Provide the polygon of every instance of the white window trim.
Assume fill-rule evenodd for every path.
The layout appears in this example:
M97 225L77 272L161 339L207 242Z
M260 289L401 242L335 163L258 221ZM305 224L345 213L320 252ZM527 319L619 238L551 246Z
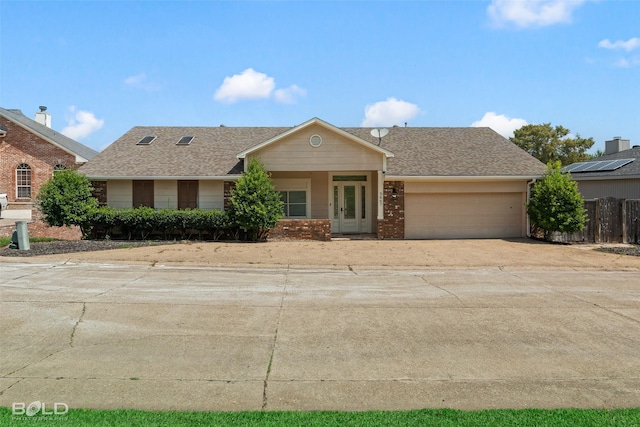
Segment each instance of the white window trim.
M276 191L306 191L306 216L284 217L287 219L311 219L311 179L289 178L291 179L283 178L278 178L276 179L272 179L272 182Z

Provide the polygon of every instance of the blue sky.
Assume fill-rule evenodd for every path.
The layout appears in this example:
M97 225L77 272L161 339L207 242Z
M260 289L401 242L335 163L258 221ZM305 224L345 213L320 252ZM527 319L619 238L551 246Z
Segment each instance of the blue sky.
M604 141L618 135L640 145L640 1L581 0L391 1L19 1L0 1L0 107L20 109L30 118L44 104L52 116L53 128L100 151L131 128L138 125L205 126L294 126L316 116L338 126L466 126L488 125L507 137L524 123L563 125L575 134L596 139L595 149L604 149Z

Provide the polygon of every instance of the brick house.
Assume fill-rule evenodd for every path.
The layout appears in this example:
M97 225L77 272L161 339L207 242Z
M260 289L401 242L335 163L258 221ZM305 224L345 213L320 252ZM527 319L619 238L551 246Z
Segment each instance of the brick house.
M316 117L294 127L134 127L79 170L94 181L94 187L100 189L101 203L118 208L136 207L224 209L235 181L252 158L258 158L271 175L273 184L285 203L285 218L274 231L283 236L328 239L334 234L373 234L382 239L501 238L527 236L528 228L525 205L530 184L545 173L546 166L489 128L426 128L394 127L381 133L376 128L339 128Z
M29 235L35 237L79 238L79 231L74 229L46 227L39 219L39 214L34 202L41 185L51 178L56 169L75 169L97 155L96 151L65 136L51 129L51 117L46 111L46 107L41 107L34 120L27 117L19 110L8 110L0 107L0 193L7 193L8 209L2 212L2 227L0 227L0 235L10 235L15 225L15 220L29 220Z

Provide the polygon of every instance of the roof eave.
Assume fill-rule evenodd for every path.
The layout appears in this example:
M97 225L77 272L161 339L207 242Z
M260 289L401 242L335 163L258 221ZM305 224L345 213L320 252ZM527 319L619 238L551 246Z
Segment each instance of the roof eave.
M214 180L218 181L231 180L236 180L242 176L241 174L234 175L212 176L132 176L126 175L112 176L86 173L80 170L79 173L83 174L88 178L94 180Z
M395 175L390 175L385 175L385 180L390 181L421 182L442 182L446 181L451 182L486 181L519 181L524 180L529 181L541 178L544 174L536 175L500 175L478 176L457 176L453 175L449 176L444 175L436 176L417 176Z

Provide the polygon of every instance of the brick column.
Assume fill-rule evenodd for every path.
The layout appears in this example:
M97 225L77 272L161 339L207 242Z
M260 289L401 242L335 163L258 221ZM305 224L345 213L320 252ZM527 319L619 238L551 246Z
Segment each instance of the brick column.
M377 237L380 239L404 239L405 215L404 186L404 181L385 181L383 193L384 195L383 205L384 219L378 220L377 227Z

